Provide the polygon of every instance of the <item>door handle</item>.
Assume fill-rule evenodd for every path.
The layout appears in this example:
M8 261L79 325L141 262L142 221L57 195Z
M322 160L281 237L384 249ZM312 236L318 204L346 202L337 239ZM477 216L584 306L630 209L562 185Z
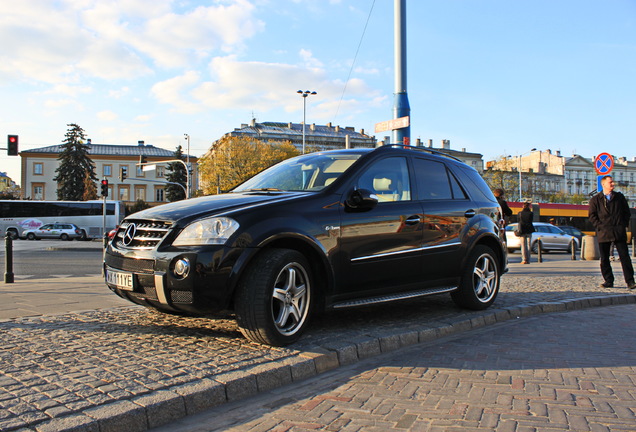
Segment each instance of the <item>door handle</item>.
M421 216L417 215L414 215L409 217L405 220L405 224L410 225L414 225L420 223L422 219Z
M464 215L466 218L470 218L475 216L476 214L475 210L471 209L469 210L467 210Z

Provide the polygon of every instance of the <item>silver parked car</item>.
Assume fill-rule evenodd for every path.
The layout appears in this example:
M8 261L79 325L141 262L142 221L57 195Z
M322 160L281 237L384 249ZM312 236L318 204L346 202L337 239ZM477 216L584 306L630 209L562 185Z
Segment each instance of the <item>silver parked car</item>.
M45 224L35 229L25 230L23 233L24 238L31 240L38 240L43 238L69 240L78 239L82 237L82 229L71 223L52 223L48 224Z
M531 240L531 249L534 254L538 252L539 238L541 241L541 248L542 252L557 250L563 251L571 253L573 245L577 250L580 246L579 240L575 237L566 233L558 227L548 223L534 222L535 231L532 235ZM507 226L505 230L506 234L507 246L509 252L520 250L521 246L520 238L513 233L518 224L514 223Z

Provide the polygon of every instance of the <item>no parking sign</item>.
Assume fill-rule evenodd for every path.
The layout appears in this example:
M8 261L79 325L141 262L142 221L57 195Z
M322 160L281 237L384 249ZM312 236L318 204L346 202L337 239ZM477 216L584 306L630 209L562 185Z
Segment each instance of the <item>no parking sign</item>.
M613 156L608 153L601 153L595 158L594 162L594 166L597 173L597 191L600 192L602 191L601 181L603 177L609 175L613 168L614 164L614 160Z

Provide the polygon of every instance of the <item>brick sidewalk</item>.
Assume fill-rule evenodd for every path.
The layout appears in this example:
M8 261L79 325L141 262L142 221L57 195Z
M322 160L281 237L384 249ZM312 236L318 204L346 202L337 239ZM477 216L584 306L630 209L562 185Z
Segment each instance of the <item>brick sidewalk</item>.
M159 428L154 432L253 431L304 431L313 430L383 432L388 430L433 431L630 431L636 430L636 346L626 341L633 340L636 305L628 305L550 314L511 321L403 349L330 372L299 385L290 385L241 402L231 403Z
M523 266L512 264L510 273L502 278L503 289L493 308L482 312L458 310L447 295L426 298L415 301L337 312L317 318L301 341L289 348L270 348L248 342L240 336L232 317L214 320L163 315L133 306L51 315L34 316L0 321L0 430L7 431L25 428L44 431L146 430L230 401L238 400L383 353L464 331L541 313L636 302L636 297L626 289L601 290L596 287L600 278L597 262L566 261ZM27 281L18 281L12 289L32 287ZM106 289L99 280L99 289Z

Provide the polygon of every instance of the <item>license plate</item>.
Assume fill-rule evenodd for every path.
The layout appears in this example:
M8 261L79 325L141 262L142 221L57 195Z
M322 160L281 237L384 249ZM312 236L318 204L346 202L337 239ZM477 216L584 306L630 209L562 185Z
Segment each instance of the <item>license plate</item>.
M106 280L108 284L114 285L119 288L123 290L131 291L134 289L133 280L133 274L124 272L115 271L108 269L106 271Z

